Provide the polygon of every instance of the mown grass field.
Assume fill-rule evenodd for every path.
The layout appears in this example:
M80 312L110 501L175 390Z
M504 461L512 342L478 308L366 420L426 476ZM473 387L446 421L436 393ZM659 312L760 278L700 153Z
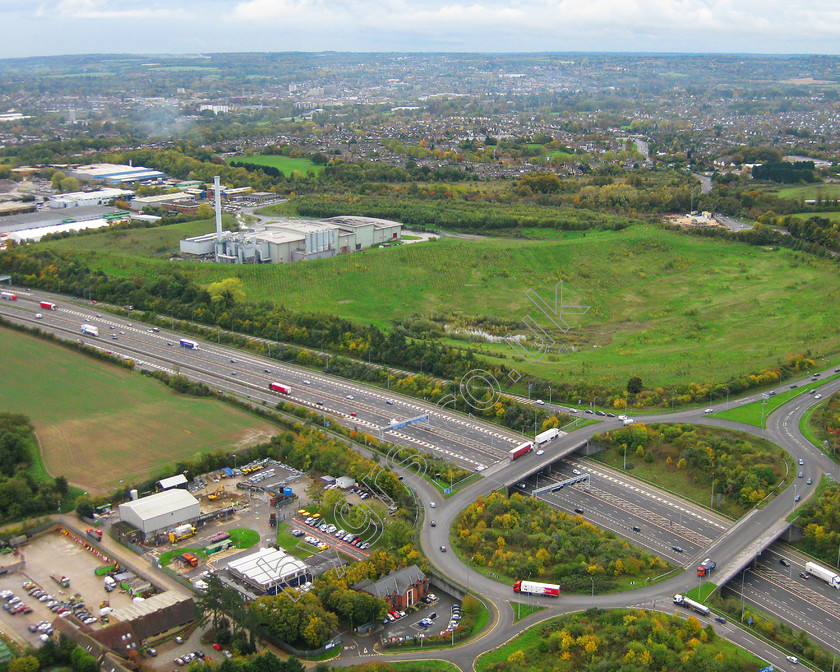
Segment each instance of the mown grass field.
M787 187L782 188L777 191L777 196L781 198L802 199L815 199L819 196L826 198L840 198L840 184L812 184Z
M810 350L816 356L840 351L840 303L824 300L840 292L840 281L834 264L796 252L686 236L642 225L618 232L593 232L550 240L466 239L453 238L344 255L329 259L273 266L223 266L149 258L149 252L172 245L172 234L160 228L131 232L129 237L110 232L47 244L77 250L85 264L118 277L153 276L173 266L204 285L232 276L242 278L248 301L272 300L299 311L323 311L389 329L393 320L414 315L437 316L448 325L485 328L489 318L508 322L497 333L526 332L520 320L529 315L546 328L552 325L525 293L530 289L552 305L556 283L565 281L566 303L591 305L588 314L566 318L570 329L565 335L553 330L561 350L534 362L513 360L514 352L507 343L477 345L485 355L524 371L557 381L584 376L600 384L623 386L631 375L640 375L648 387L680 382L725 381L731 376L775 365L784 355Z
M827 219L832 222L840 222L840 212L836 211L830 211L828 212L806 213L798 213L791 215L794 219L806 220L812 217L818 217Z
M198 399L177 395L156 382L30 336L0 328L0 347L4 355L0 360L0 408L7 412L24 413L33 420L46 466L52 476L64 475L71 482L95 494L106 492L118 486L121 478L127 483L154 477L165 466L201 453L219 449L233 449L265 440L276 432L274 425L209 399Z
M311 170L317 174L323 170L323 166L317 165L308 159L302 158L295 158L279 155L255 155L253 156L237 156L228 158L226 163L237 162L242 162L274 167L288 175L295 171L299 171L305 174L307 171Z

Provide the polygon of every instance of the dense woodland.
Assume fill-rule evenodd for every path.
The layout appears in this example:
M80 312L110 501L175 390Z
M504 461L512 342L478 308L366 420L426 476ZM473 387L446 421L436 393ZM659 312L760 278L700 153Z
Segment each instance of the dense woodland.
M740 432L686 424L637 423L607 433L593 435L592 442L605 446L618 460L625 453L631 462L640 460L655 465L666 472L687 470L695 486L699 489L708 490L714 481L714 490L743 512L754 506L764 499L785 476L785 452L765 440Z
M494 653L485 656L490 661L478 660L478 669L484 672L639 672L647 670L666 670L670 672L757 672L759 666L754 659L745 656L718 637L711 625L704 626L694 615L686 619L643 610L625 610L605 611L594 609L585 612L561 617L536 626L537 638L529 637L529 646L517 646L518 639L501 649L508 656L503 660L498 660L501 656Z
M821 492L818 497L810 500L799 509L799 516L795 524L804 530L804 539L798 544L808 553L814 556L838 571L838 549L840 549L840 485L833 483Z
M668 563L649 553L638 549L611 532L606 532L579 517L562 513L543 502L514 493L508 499L498 491L474 502L460 513L453 527L454 543L472 565L490 569L509 578L557 582L563 592L610 591L629 579L641 583L668 570Z

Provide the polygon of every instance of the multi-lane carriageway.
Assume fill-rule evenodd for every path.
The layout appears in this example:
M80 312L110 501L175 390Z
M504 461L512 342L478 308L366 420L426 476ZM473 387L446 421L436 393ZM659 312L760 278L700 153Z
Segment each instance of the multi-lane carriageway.
M142 368L182 374L216 388L222 380L230 391L256 400L273 403L284 400L304 405L314 411L341 418L361 431L377 435L382 428L388 429L391 422L422 414L430 415L429 421L386 432L391 443L410 445L424 452L433 452L475 470L482 470L507 458L510 448L522 442L521 437L488 424L469 420L460 415L432 405L372 388L352 384L343 380L203 341L197 350L179 347L179 336L164 330L154 330L131 320L99 312L94 306L61 298L49 297L58 307L56 311L42 309L39 304L43 297L17 290L18 301L0 303L4 315L19 322L39 327L132 360ZM288 396L269 391L271 382L280 382L291 387L292 393ZM81 333L81 326L86 321L99 327L100 336L96 338Z
M463 566L454 554L435 554L438 544L448 542L447 531L458 510L481 493L534 476L536 460L543 478L563 478L571 467L597 472L589 492L574 487L563 493L550 493L549 501L562 510L582 508L585 516L653 551L668 556L665 547L673 538L682 539L683 556L670 558L687 569L685 576L619 596L595 596L590 604L616 606L661 600L686 588L694 567L706 554L717 558L720 568L740 558L761 534L789 514L793 505L787 491L720 534L720 521L708 520L705 528L689 512L693 507L666 497L651 497L644 487L619 473L611 473L584 460L568 465L558 458L595 432L617 423L585 428L553 442L543 458L530 455L510 463L506 452L523 439L494 427L414 400L204 342L196 352L178 347L179 336L132 323L130 319L97 313L96 307L71 300L15 290L20 300L0 303L0 312L12 320L52 332L64 338L79 340L133 360L142 367L181 373L213 387L261 402L274 403L282 396L268 391L268 383L278 381L292 386L291 400L351 425L372 430L387 426L390 421L429 413L428 426L411 425L391 434L398 442L426 448L475 468L486 468L480 480L440 505L435 512L427 507L440 497L422 480L407 472L406 478L426 503L426 519L438 518L438 528L421 530L421 543L434 564L450 576L462 576L494 605L509 600L509 589ZM759 593L767 611L818 638L821 632L840 630L834 614L813 604L821 588L811 584L806 591L780 579L759 564L758 571L748 570L744 576L744 599L760 606ZM701 416L702 411L692 410L654 417L647 421L697 422L751 431L782 445L795 458L806 458L805 475L815 478L836 467L793 431L813 398L804 397L784 405L770 420L766 431ZM575 607L582 599L576 596L564 596L563 600L545 604L552 611ZM489 646L496 637L509 637L511 624L501 617L502 631L497 628L483 640ZM101 326L99 339L83 336L80 330L84 319ZM54 301L60 307L56 312L39 309L38 300ZM840 387L836 382L825 385L824 395ZM837 641L824 644L831 650L837 650ZM730 405L752 401L749 396ZM640 532L631 534L634 521ZM35 320L34 312L40 312L44 318ZM820 597L834 601L836 594Z

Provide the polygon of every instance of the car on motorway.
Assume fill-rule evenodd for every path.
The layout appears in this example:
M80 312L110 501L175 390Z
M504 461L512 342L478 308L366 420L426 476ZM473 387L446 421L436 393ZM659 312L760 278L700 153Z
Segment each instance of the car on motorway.
M572 473L576 476L582 475L580 470L575 468L575 469L572 470Z
M641 531L639 526L635 526L635 525L631 528L633 532L637 532L638 533Z
M684 549L682 547L678 546L674 545L676 546L672 546L672 550L678 553L683 553L684 551Z
M35 319L42 319L43 317L44 316L40 313L36 313L35 315Z
M823 398L822 397L822 395L820 394L816 394L814 397L815 400Z
M584 514L584 509L580 508L581 507L576 507L574 510L575 513L580 515Z
M727 619L722 616L718 616L720 615L716 616L715 616L714 620L719 623L724 624L727 622Z
M806 482L807 485L811 485L813 482L813 478L811 478L809 477Z
M799 663L799 659L795 656L789 655L785 657L790 663L795 665Z
M793 384L789 386L789 389L795 389L799 386L797 384Z
M316 405L323 406L323 402L321 401L316 401Z
M446 546L442 545L439 547L441 552L446 552Z
M430 526L432 527L436 527L436 522L437 521L433 520L430 522Z
M357 413L355 411L351 411L349 415L352 417L357 417Z
M345 397L349 400L354 400L354 396L349 394Z
M311 381L309 380L305 380L302 382L306 385L310 385L311 383Z
M811 576L809 573L805 572L800 572L799 574L800 578L805 579L803 580L808 580L812 577Z
M706 408L704 411L705 414L710 414L714 412L714 409L712 408Z
M801 467L805 463L803 458L799 458L798 461L798 463Z
M800 471L799 473L798 471L798 478L803 478L804 476L804 472Z
M796 494L794 502L799 502L801 499L801 495Z
M544 405L545 403L542 399L538 399L534 402L538 405Z
M606 416L606 414L604 411L598 410L595 413L596 415L601 416Z
M808 394L811 395L815 394L816 390L814 389L810 389L812 390L809 390Z
M386 400L386 402L384 402L388 405L394 405L394 401L390 400Z
M118 338L119 337L115 334L111 334L111 338L114 340L117 340Z
M788 560L784 558L780 558L779 563L780 564L786 567L790 567L792 565L791 564Z
M436 503L434 502L430 502L430 507L432 508L436 508Z
M541 449L536 451L536 455L538 455L539 456L544 454L545 452L545 451Z

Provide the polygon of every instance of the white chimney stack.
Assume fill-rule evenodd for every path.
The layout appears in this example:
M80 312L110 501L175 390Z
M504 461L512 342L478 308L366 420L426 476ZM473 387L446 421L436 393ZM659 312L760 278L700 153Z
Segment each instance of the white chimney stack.
M215 211L216 223L217 242L222 243L222 212L221 207L220 184L220 176L216 175L214 179Z

